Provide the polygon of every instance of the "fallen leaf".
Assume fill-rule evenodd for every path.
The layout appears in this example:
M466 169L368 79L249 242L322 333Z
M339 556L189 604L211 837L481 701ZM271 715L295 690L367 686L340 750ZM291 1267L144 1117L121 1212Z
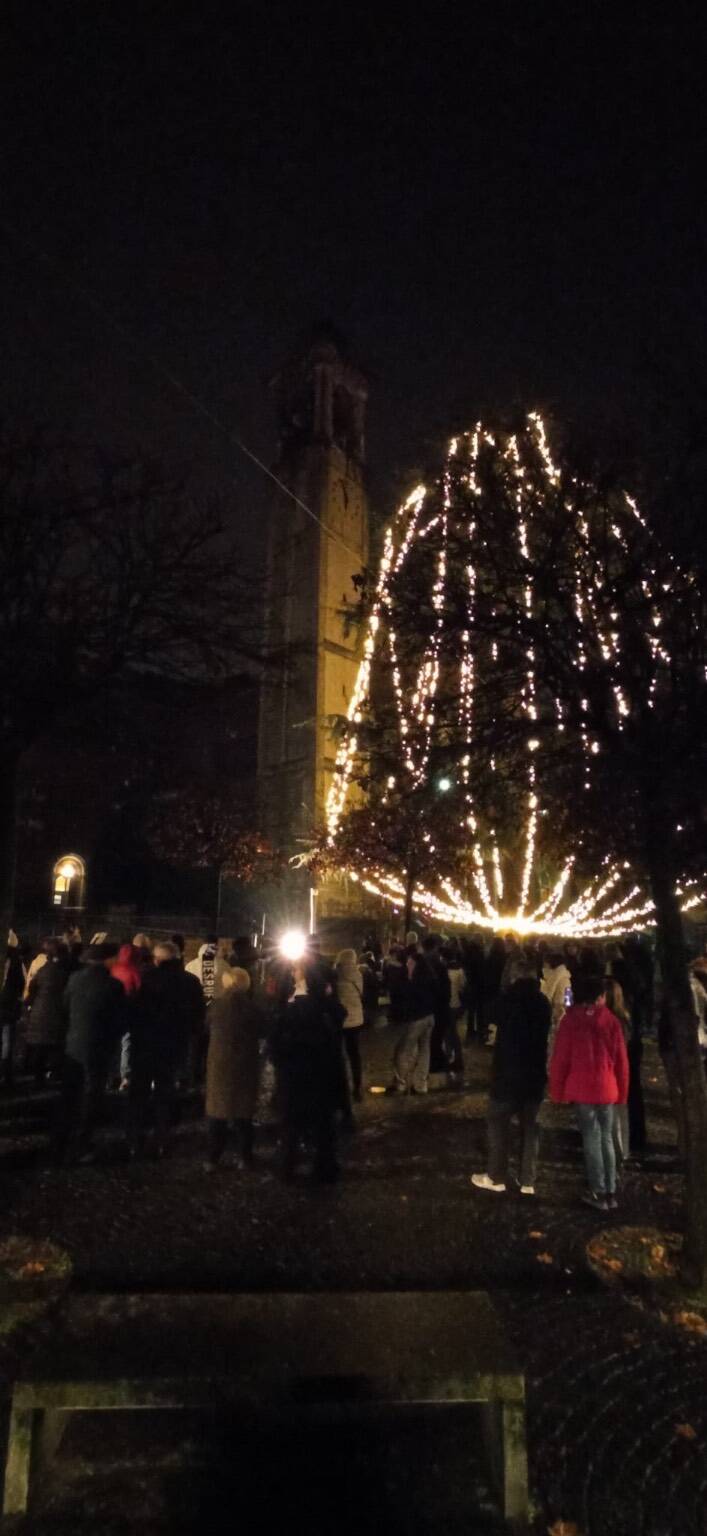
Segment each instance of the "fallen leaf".
M653 1186L653 1190L657 1193L663 1194L667 1192L667 1186L662 1183L655 1183Z
M544 1238L546 1234L541 1231L534 1230L529 1232L529 1238L533 1240L538 1240Z
M675 1433L685 1439L693 1441L697 1439L697 1432L691 1424L687 1423L683 1423L675 1425Z
M19 1272L23 1277L43 1274L46 1269L46 1265L38 1261L29 1261L22 1265Z
M536 1261L545 1264L554 1264L554 1257L550 1254L545 1252L536 1255Z
M689 1331L701 1334L707 1333L707 1319L700 1314L687 1311L681 1311L673 1314L673 1320L675 1323Z
M622 1272L624 1267L622 1261L616 1258L607 1257L603 1260L605 1267L616 1273Z
M548 1536L582 1536L579 1528L574 1522L558 1519L552 1526L548 1527Z
M660 1244L655 1244L651 1247L650 1254L651 1259L656 1263L661 1263L665 1261L666 1255L666 1250L664 1246Z

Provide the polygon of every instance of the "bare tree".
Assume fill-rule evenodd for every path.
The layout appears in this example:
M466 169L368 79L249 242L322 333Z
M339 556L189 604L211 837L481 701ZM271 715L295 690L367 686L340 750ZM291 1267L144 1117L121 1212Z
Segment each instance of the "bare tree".
M157 676L172 679L223 676L255 666L262 660L260 598L217 503L195 501L185 480L148 461L130 462L48 439L47 435L6 428L0 435L0 922L7 926L12 910L17 783L24 752L71 712L90 709L112 689L124 689L131 677Z

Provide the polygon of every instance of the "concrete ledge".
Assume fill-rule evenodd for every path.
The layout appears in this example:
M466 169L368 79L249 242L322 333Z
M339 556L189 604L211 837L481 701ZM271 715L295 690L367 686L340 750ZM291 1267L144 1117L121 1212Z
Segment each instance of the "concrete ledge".
M14 1386L3 1512L21 1514L29 1507L36 1459L47 1463L58 1447L69 1413L87 1411L218 1409L243 1405L265 1416L307 1417L322 1410L330 1418L412 1405L484 1404L484 1436L506 1518L519 1527L527 1520L527 1461L525 1443L524 1377L510 1351L496 1313L486 1293L291 1294L161 1297L159 1333L155 1336L155 1297L117 1297L82 1323L82 1298L72 1298L65 1327L33 1361L32 1374Z

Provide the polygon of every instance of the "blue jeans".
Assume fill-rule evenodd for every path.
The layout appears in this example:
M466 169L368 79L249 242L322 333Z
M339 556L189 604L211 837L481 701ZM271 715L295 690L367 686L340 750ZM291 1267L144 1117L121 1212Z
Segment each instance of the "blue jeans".
M613 1137L615 1110L614 1104L597 1105L590 1104L578 1104L577 1108L582 1139L587 1177L591 1191L596 1194L611 1195L615 1194L616 1176L616 1163Z

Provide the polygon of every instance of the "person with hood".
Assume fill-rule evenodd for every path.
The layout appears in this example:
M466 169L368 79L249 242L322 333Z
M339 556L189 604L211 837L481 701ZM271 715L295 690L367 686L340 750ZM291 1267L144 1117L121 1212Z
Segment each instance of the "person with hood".
M26 1050L25 1055L25 1069L34 1075L37 1086L41 1085L46 1075L59 1066L64 1032L63 996L67 981L67 959L64 947L58 939L51 937L44 940L42 946L44 962L39 969L35 969L28 986L24 1034Z
M516 960L516 978L499 1000L497 1011L497 1029L494 1047L488 1116L488 1173L472 1175L472 1185L498 1194L506 1190L511 1120L517 1118L520 1129L519 1183L522 1196L534 1196L539 1142L538 1115L543 1100L547 1078L547 1043L551 1020L551 1005L540 989L534 963L529 956Z
M91 944L83 951L81 965L69 978L64 1000L67 1023L61 1092L56 1137L56 1152L61 1161L68 1156L84 1162L93 1161L92 1136L99 1117L112 1052L120 1035L124 1020L125 995L121 984L110 973L117 952L114 944Z
M154 1112L156 1156L160 1157L166 1154L174 1090L178 1065L185 1057L189 1040L203 1027L204 995L198 978L183 968L176 947L169 941L159 941L154 948L154 965L144 976L131 1032L131 1073L129 1127L130 1152L134 1157L140 1154L151 1106Z
M196 958L185 966L186 972L196 977L202 988L205 1003L208 1009L219 989L222 975L227 966L225 959L218 953L218 938L211 934L199 947Z
M578 974L574 981L574 1003L561 1020L550 1066L550 1094L554 1103L573 1103L577 1106L589 1191L583 1198L584 1203L601 1210L616 1209L616 1163L613 1132L616 1106L628 1103L629 1067L623 1031L619 1021L606 1005L602 977Z
M277 1072L284 1122L284 1176L288 1179L294 1176L302 1139L312 1140L314 1147L314 1176L319 1182L336 1183L340 1173L336 1144L336 1114L343 1100L342 1081L344 1076L341 1037L343 1010L332 984L324 979L320 966L308 960L295 963L274 1027L271 1048Z
M208 1133L208 1159L203 1170L211 1172L217 1167L225 1150L230 1122L237 1137L239 1166L249 1169L253 1163L253 1119L257 1102L260 1071L259 1040L261 1017L252 999L250 975L244 968L235 967L224 973L221 994L213 1001L210 1012L210 1026L206 1078L206 1110Z
M346 1013L343 1024L343 1042L351 1073L354 1102L360 1103L362 1095L362 1065L360 1048L361 1032L364 1021L363 1002L363 977L357 962L356 953L352 948L340 951L336 961L336 975L338 998Z
M221 992L224 975L230 968L223 954L219 952L219 942L217 936L210 934L199 948L196 958L184 966L185 971L198 980L202 988L205 1006L204 1016L198 1031L189 1039L186 1059L188 1079L195 1088L203 1083L208 1042L210 1011L214 1000Z
M126 943L121 946L111 969L111 974L123 985L126 1001L126 1030L121 1039L120 1052L120 1091L125 1092L129 1089L130 1073L130 1025L132 1020L133 1006L141 987L145 968L140 962L140 952L134 944Z
M543 971L541 985L541 991L550 1003L552 1018L549 1045L549 1054L552 1054L559 1024L571 1000L571 975L560 951L555 951L546 956L543 963Z

